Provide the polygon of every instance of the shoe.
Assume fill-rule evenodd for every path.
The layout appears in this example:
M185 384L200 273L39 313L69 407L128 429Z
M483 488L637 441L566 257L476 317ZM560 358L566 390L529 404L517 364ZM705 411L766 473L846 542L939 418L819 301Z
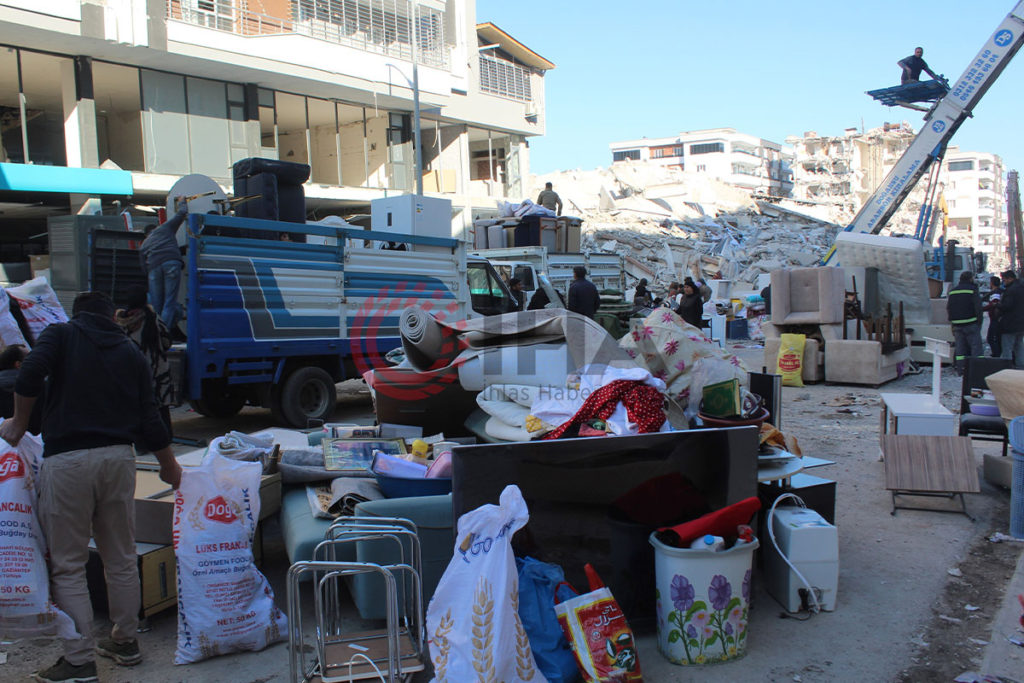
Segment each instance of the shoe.
M62 656L54 665L49 668L35 673L32 678L42 683L90 683L98 681L95 660L76 666L66 661Z
M139 664L142 660L142 656L136 639L131 640L123 643L119 643L110 638L105 638L98 641L96 649L97 654L114 660L117 665L124 666L133 666Z

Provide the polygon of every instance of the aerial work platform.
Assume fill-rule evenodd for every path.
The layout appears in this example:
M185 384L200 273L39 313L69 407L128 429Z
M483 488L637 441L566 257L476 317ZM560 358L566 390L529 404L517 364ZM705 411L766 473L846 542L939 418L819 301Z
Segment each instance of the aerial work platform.
M869 91L866 92L869 96L887 106L901 106L918 102L932 102L944 97L949 90L948 82L929 80L918 82L912 82L897 86Z

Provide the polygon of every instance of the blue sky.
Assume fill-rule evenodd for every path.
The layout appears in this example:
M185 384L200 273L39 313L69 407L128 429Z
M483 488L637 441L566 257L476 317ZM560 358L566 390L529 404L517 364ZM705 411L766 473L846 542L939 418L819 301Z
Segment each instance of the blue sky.
M871 129L885 122L908 121L918 130L924 114L905 109L884 107L865 95L865 91L899 84L898 62L920 44L930 68L954 82L1014 5L1013 0L929 0L837 2L833 0L716 0L635 0L631 2L564 0L477 0L477 22L492 22L557 65L546 77L547 135L531 140L531 172L539 173L576 168L589 169L610 164L609 142L647 137L665 137L688 130L728 126L781 143L785 137L813 130L822 135L839 135L848 127ZM977 105L974 118L965 122L951 143L966 151L992 152L1002 156L1007 169L1024 169L1024 57L1023 49Z

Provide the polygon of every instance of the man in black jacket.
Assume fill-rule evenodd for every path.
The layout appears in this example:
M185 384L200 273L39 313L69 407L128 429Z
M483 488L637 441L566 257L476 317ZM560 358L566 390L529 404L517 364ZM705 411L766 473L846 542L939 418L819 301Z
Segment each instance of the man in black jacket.
M600 297L596 287L593 283L586 279L586 269L582 266L574 266L574 278L568 290L568 310L581 314L589 318L593 319L600 305Z
M39 479L39 513L50 556L50 577L53 600L74 622L80 637L64 641L64 654L55 665L36 674L37 681L97 681L94 651L124 666L141 662L137 639L140 587L134 536L135 442L154 453L160 464L160 478L177 489L181 475L155 401L150 368L144 357L114 321L114 305L108 295L89 291L75 298L71 322L47 326L22 364L15 386L15 417L0 424L0 438L15 446L22 439L31 413L48 377L50 382L45 396L42 426L44 457ZM96 644L93 635L93 615L85 574L90 538L94 538L104 566L113 633Z
M1024 285L1018 279L1014 270L1008 270L1001 273L1004 289L1001 299L997 306L1000 315L999 320L1002 337L1002 358L1014 358L1014 367L1018 369L1024 369Z
M983 348L980 331L981 327L982 306L979 293L971 272L965 271L960 274L959 282L954 289L949 292L947 303L948 318L951 325L955 344L955 368L962 373L966 363L966 357L983 357Z

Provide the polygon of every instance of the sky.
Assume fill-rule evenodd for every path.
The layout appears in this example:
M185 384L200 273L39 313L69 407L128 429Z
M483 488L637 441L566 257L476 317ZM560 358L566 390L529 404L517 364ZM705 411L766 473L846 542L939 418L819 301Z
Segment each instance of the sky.
M921 46L930 69L955 82L1015 4L1012 0L922 0L837 2L833 0L635 0L628 2L565 0L476 0L477 22L492 22L557 66L545 76L546 134L530 139L530 169L538 175L558 170L605 168L611 163L610 142L671 136L683 131L727 127L783 144L786 137L814 130L821 135L841 135L846 128L870 129L886 122L908 121L917 131L925 114L903 108L882 106L864 92L899 84L900 70L895 63ZM1024 54L1023 49L995 82L950 143L962 150L1000 154L1007 170L1024 168Z

